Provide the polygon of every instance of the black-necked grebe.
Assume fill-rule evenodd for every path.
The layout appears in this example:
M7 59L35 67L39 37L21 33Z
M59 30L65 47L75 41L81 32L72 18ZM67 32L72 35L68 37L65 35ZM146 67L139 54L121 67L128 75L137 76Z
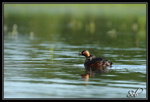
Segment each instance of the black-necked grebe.
M86 57L86 59L84 64L86 71L91 71L89 70L93 71L100 70L98 71L103 72L107 67L111 67L112 66L112 62L109 61L104 58L100 57L97 57L93 55L90 55L89 51L88 50L84 50L81 52L81 56L82 55Z

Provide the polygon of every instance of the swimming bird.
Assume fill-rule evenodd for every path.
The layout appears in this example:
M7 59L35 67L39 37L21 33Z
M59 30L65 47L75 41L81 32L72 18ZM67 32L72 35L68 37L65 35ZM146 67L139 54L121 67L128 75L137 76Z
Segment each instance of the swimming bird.
M107 68L107 67L111 67L112 66L112 62L111 62L106 59L101 57L97 57L93 55L90 55L90 52L87 50L83 50L80 55L86 56L84 57L86 58L85 61L84 65L87 72L88 74L90 70L91 71L94 71L105 72Z

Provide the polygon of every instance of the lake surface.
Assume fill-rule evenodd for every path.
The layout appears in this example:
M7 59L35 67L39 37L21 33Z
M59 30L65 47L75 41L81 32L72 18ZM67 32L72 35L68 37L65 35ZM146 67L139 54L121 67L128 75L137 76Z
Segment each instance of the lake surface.
M124 17L116 18L116 15L112 18L106 18L99 16L91 16L94 14L87 14L81 16L77 18L67 14L63 15L59 13L58 14L62 16L57 16L57 14L51 13L56 16L52 16L43 14L38 16L35 13L35 16L28 15L24 16L18 14L14 15L8 11L4 11L8 14L4 18L4 41L3 52L4 62L3 69L4 87L3 94L4 98L66 98L109 99L114 99L118 98L120 99L147 98L147 80L146 57L146 31L142 28L144 24L144 20L141 20L141 16L134 16L129 19ZM84 66L85 57L79 56L79 52L87 48L93 55L104 57L114 63L108 72L103 74L97 73L93 76L88 79L81 78L81 75L85 73ZM129 91L132 90L136 91L138 89L138 96L134 97L127 97ZM121 18L126 20L122 22ZM144 89L142 93L140 88ZM88 17L84 17L88 15Z

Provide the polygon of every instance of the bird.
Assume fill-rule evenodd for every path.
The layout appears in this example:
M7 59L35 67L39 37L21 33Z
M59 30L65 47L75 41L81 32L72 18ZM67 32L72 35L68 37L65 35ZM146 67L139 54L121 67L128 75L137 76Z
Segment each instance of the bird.
M90 71L101 72L102 73L106 71L108 67L112 67L112 65L113 63L102 57L96 57L95 55L91 55L89 51L87 50L83 50L80 54L80 55L85 56L86 59L85 60L84 66L86 70L86 74L89 74Z

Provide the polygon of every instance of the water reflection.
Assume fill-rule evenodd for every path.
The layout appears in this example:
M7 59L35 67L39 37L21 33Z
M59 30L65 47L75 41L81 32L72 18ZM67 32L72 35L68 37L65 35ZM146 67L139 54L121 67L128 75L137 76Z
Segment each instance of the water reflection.
M103 70L89 71L85 70L85 74L81 74L82 79L85 79L83 80L88 81L90 77L95 77L93 76L104 74L109 72L110 68L102 68L105 70ZM102 65L101 67L103 67Z
M146 74L144 61L140 61L141 57L143 60L144 56L140 54L146 51L142 48L131 48L125 49L119 48L104 48L101 51L102 54L107 52L107 56L111 56L108 58L112 60L115 64L108 73L101 74L99 73L94 74L88 78L82 78L81 75L85 73L83 57L78 56L78 46L71 46L70 44L66 44L61 42L56 44L52 44L51 41L45 41L41 42L36 39L34 43L34 39L32 41L28 39L28 37L24 38L24 40L20 38L18 39L19 43L18 42L9 40L9 38L5 40L5 50L4 48L5 56L4 66L5 94L5 98L115 98L113 97L120 98L126 98L127 92L131 89L135 89L141 87L146 87ZM120 55L123 49L127 56L137 56L136 60L143 65L128 65L129 63L126 64L125 61L120 61L120 65L116 65L119 61L116 60L120 57ZM144 98L147 92L143 92L139 97ZM99 52L93 50L92 52L98 56ZM135 50L136 50L140 53L127 53ZM115 50L116 57L113 56ZM86 46L80 46L82 49ZM114 51L110 51L108 50L113 49ZM101 50L101 47L97 48ZM128 60L131 57L127 57ZM99 89L104 89L100 91ZM35 43L36 42L40 42L40 43ZM93 48L89 48L92 50ZM16 92L16 94L13 93ZM136 55L141 55L139 56Z

